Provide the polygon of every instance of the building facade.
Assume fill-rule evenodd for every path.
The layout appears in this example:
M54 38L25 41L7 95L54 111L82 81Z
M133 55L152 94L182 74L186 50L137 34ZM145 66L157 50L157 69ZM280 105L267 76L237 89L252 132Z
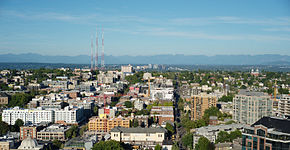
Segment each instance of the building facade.
M43 108L39 107L36 109L21 109L18 107L13 107L15 108L3 110L2 118L4 122L8 123L10 125L14 125L14 124L17 119L21 119L24 123L31 124L35 124L43 122L54 122L54 114L52 110L44 110Z
M88 128L90 131L105 132L109 132L112 128L120 126L121 127L129 128L130 126L130 119L126 118L110 118L102 117L104 118L96 117L92 117L89 122L88 124Z
M282 116L290 116L290 96L288 95L282 95L282 96L278 103L278 114Z
M130 144L134 146L140 146L144 148L151 148L158 144L161 146L165 138L166 130L163 128L128 128L116 127L111 130L111 139L114 140Z
M242 135L242 150L289 150L290 148L290 119L274 118L268 117L264 117L259 120L250 126L245 126Z
M202 93L198 95L194 95L191 104L191 120L198 120L202 118L205 110L211 107L216 107L217 99L217 97L215 96L204 93Z
M46 141L51 141L55 140L64 141L66 140L66 138L65 134L69 128L65 127L67 126L56 125L52 125L38 132L37 133L37 140Z
M70 107L68 106L63 109L57 110L55 110L55 122L63 122L67 124L77 124L83 120L84 118L84 111L83 107L79 108L80 107Z
M269 96L267 94L260 92L251 92L243 90L239 92L239 94L234 97L233 102L233 110L234 116L233 114L233 119L237 122L245 124L252 124L264 116L271 116L272 114L273 103Z
M37 128L34 126L24 126L20 127L20 140L23 140L27 138L28 136L32 138L32 139L36 139L37 137L36 138L37 132Z
M4 105L8 104L9 100L9 96L8 95L4 93L0 93L0 105Z

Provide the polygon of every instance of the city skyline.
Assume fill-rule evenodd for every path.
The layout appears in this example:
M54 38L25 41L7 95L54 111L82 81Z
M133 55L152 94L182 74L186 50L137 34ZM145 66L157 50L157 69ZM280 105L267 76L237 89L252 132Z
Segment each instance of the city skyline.
M194 55L205 55L209 56L226 54L231 55L248 54L252 55L263 54L275 54L290 55L290 37L289 1L245 1L241 2L227 1L212 2L208 1L183 2L163 1L87 1L86 3L79 1L62 2L58 1L49 2L41 1L2 1L0 4L0 54L15 53L13 54L30 53L36 53L44 55L62 55L67 56L90 55L90 40L91 36L95 36L95 29L97 24L99 28L104 28L105 44L105 55L112 55L117 56L128 55L132 56L141 55L175 54Z

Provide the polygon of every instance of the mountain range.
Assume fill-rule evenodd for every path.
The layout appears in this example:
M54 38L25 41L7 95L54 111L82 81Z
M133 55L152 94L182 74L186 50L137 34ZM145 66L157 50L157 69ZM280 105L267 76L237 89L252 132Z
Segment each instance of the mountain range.
M199 55L184 55L180 54L174 55L168 54L166 55L139 56L127 56L129 55L119 56L105 55L105 63L108 64L173 64L196 65L290 65L290 56L286 55L273 54L255 55L217 55L213 56ZM0 62L12 63L27 63L31 62L36 63L55 63L78 64L90 64L90 56L86 55L70 56L50 56L37 54L33 53L15 54L7 53L9 54L0 54ZM101 60L99 57L99 61Z

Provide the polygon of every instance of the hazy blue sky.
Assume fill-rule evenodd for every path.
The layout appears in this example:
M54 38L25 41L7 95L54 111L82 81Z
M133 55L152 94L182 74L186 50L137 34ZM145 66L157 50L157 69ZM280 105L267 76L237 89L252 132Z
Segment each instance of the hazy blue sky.
M203 54L207 55L226 54L281 54L290 55L290 0L215 0L207 1L203 0L199 1L187 0L151 0L118 0L114 1L108 0L81 0L77 1L69 0L0 0L0 54L11 53L37 53L47 55L78 55L82 54L86 55L90 54L90 44L91 36L95 36L96 29L96 25L104 28L105 36L105 53L109 55L143 55L166 54Z

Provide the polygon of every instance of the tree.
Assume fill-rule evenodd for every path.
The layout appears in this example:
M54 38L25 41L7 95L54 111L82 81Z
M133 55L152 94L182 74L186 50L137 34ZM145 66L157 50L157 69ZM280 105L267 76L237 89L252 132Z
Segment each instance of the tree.
M241 131L237 130L230 132L229 136L230 140L231 141L232 141L237 138L241 138L242 136L242 135Z
M229 142L230 141L228 132L224 131L220 131L218 134L217 138L216 143L220 143Z
M195 148L197 150L214 150L214 146L206 137L202 136L199 138L197 145L196 143Z
M244 85L243 85L239 88L243 89L247 89L248 88Z
M158 144L157 144L154 149L157 150L162 150L162 146Z
M189 134L184 135L181 140L184 146L185 146L192 149L193 147L193 134L191 133L187 133Z
M52 143L53 147L52 149L59 149L63 147L63 143L60 141L55 139Z
M132 108L133 106L132 102L128 101L127 101L123 104L127 107L125 108Z
M71 128L67 130L66 134L66 138L68 138L68 139L76 137L78 132L78 126L74 125L70 127Z
M83 126L82 126L80 130L79 131L79 135L83 135L83 134L88 128L88 124L87 124Z
M165 128L169 131L170 135L174 134L175 131L173 126L169 123L167 121L166 126Z
M174 143L173 147L172 145L172 150L180 150L178 144L176 143Z
M101 141L97 143L93 146L92 150L124 150L124 148L121 144L120 142L114 140L111 140L107 141Z
M133 122L133 127L138 127L139 125L139 123L137 119L134 119Z
M233 97L235 96L231 95L225 96L225 95L221 97L218 101L225 102L232 102L233 101Z
M0 121L0 136L5 135L9 130L9 126L6 122Z
M17 119L14 124L15 125L11 126L11 131L14 132L19 132L20 131L20 127L24 125L24 123L21 119Z

